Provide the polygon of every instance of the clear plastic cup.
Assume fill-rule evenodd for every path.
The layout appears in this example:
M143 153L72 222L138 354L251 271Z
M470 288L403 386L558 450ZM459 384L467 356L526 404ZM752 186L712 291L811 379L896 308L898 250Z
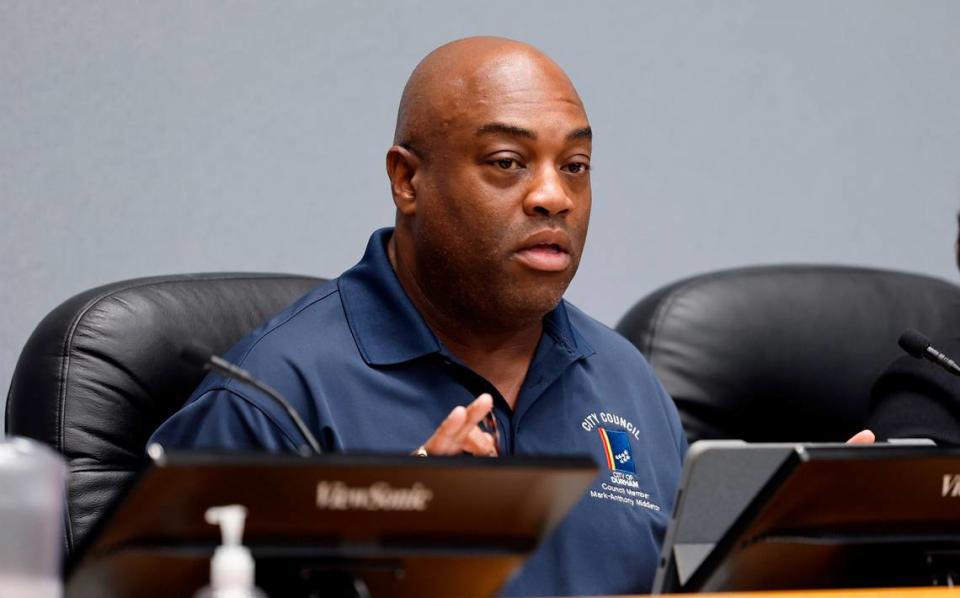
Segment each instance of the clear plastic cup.
M63 505L65 489L66 467L62 457L44 445L24 438L0 438L0 596L15 598L26 597L35 598L59 597L62 593L61 558L63 550Z

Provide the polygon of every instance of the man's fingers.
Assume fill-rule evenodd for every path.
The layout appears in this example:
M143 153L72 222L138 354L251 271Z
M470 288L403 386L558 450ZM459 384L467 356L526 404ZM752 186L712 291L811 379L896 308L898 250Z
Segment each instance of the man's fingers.
M492 397L486 393L481 395L465 408L465 417L460 421L460 427L456 429L451 428L451 434L447 437L452 444L450 450L450 454L454 454L466 450L464 446L472 430L477 429L477 425L481 422L489 410L488 406L492 406ZM460 407L456 409L464 409Z
M462 444L474 430L478 430L477 426L482 422L492 408L492 398L490 394L483 393L469 405L466 408L466 417L461 428L457 433L455 437L456 441Z
M483 456L496 457L498 453L494 437L490 434L481 430L480 428L474 427L463 444L463 450L476 456Z
M475 426L479 424L493 408L493 400L491 395L487 393L483 393L476 398L471 404L467 406L467 418L468 422Z
M874 433L869 430L862 430L856 434L848 440L847 439L847 444L870 444L874 443L876 438Z
M429 454L434 455L456 454L459 450L454 439L462 427L466 418L467 410L463 406L459 406L454 408L424 445Z
M465 452L480 455L496 454L496 448L492 437L477 426L486 416L492 408L493 401L491 395L484 392L466 407L460 406L454 408L424 445L429 455L451 455Z

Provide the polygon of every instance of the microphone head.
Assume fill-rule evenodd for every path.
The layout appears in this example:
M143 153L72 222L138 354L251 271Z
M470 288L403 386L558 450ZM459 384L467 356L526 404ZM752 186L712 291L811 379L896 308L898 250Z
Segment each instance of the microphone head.
M926 350L931 344L929 339L921 333L912 329L907 329L900 337L898 341L899 346L905 351L912 356L918 358L922 357Z
M179 356L185 361L199 367L206 367L214 353L209 348L195 341L189 341L182 349Z

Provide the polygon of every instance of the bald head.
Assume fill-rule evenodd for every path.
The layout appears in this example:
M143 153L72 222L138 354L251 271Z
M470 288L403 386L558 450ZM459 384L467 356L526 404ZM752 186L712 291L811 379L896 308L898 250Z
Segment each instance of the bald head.
M427 155L456 123L495 102L502 101L506 93L540 88L546 93L562 89L568 101L575 101L582 111L582 104L574 87L562 69L547 56L532 46L512 40L496 37L472 37L451 42L434 50L417 65L404 88L399 107L393 144L415 149Z

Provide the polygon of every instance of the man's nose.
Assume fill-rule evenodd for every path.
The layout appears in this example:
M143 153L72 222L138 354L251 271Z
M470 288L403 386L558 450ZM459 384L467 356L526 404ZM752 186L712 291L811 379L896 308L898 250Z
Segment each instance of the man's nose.
M562 178L562 173L558 171L554 165L546 165L539 169L524 199L524 210L528 215L555 216L564 214L573 209L575 205L569 191Z

